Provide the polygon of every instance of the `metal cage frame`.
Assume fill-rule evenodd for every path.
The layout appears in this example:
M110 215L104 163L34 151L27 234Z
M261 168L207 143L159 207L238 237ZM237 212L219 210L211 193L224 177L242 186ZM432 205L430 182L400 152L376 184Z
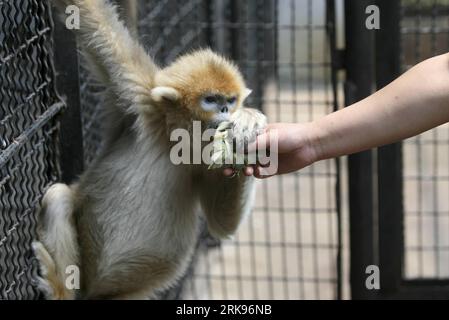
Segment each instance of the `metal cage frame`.
M131 0L120 10L132 32L146 44L159 63L165 64L192 48L209 46L236 61L254 91L249 103L271 113L273 120L283 120L283 112L290 109L295 122L300 108L310 120L320 105L324 113L339 110L341 96L349 105L371 94L374 87L380 89L398 76L410 64L448 49L449 43L437 42L441 34L449 36L449 26L438 27L434 21L440 16L449 16L449 0L434 0L428 10L432 25L424 28L420 23L424 3L419 0L341 0L250 0L183 0L143 1ZM338 159L288 178L281 177L261 189L265 200L254 209L263 223L262 233L270 238L258 239L256 229L257 221L249 220L247 235L232 242L219 242L209 236L205 227L199 233L196 252L186 274L175 287L158 295L162 299L199 298L205 297L236 298L284 297L323 298L322 288L331 293L324 298L346 298L343 287L348 284L353 299L449 298L449 279L420 277L408 279L405 274L406 254L410 249L405 240L407 215L404 188L408 178L404 173L404 143L395 144L348 156L349 245L345 247L342 212L343 161ZM36 261L31 252L31 242L36 234L36 213L40 198L54 181L73 182L95 156L101 145L99 105L101 88L91 79L78 54L75 36L55 18L47 0L0 1L0 299L35 299L40 297L33 280L38 274ZM382 12L381 29L374 31L365 29L365 8L374 3ZM381 290L367 290L365 268L370 265L379 265L381 272ZM336 42L340 26L337 20L337 6L344 4L345 48L340 48ZM316 202L317 181L321 181L327 202L319 207ZM329 235L321 243L317 236L319 221L325 221ZM421 34L430 35L431 49L422 55L420 39ZM287 239L287 215L293 215L295 240ZM314 11L318 2L325 5L324 20L314 21ZM349 282L345 284L343 252L349 249ZM230 250L235 252L232 272L225 270L224 261ZM272 221L282 229L279 238L272 239L270 225ZM332 269L324 274L317 271L323 256ZM418 21L413 27L403 25L405 13ZM403 42L410 31L416 36L413 48ZM436 239L432 247L437 265L441 245ZM309 188L308 199L300 204L300 188ZM314 48L316 35L325 48L318 55ZM434 209L432 222L437 225L441 211ZM303 224L308 222L311 235L305 240ZM275 188L275 200L268 199L269 188ZM263 265L256 262L256 254L265 255ZM298 14L298 3L305 5L304 16ZM305 61L298 61L299 51L304 48ZM299 257L293 261L287 253L294 251ZM271 264L277 256L279 261L278 271ZM341 70L346 72L343 91L342 84ZM218 271L211 266L212 259L220 267ZM303 47L297 47L298 39L304 39ZM426 250L424 243L419 243L419 250ZM296 264L293 273L288 263ZM235 293L229 294L230 282ZM319 84L317 73L324 78ZM434 181L440 178L435 172ZM266 270L260 275L259 268Z

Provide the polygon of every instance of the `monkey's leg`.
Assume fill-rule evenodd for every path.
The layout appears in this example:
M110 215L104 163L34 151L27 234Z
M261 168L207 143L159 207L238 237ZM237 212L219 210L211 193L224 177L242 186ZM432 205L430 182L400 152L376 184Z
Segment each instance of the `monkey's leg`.
M105 0L52 0L64 13L67 6L74 5L79 9L80 17L79 29L75 29L79 39L87 54L88 60L92 65L91 69L97 73L98 80L102 81L119 97L126 102L127 106L131 105L136 108L142 103L146 103L152 88L154 76L157 68L150 57L146 53L139 43L132 38L129 32L120 20L115 7Z
M44 297L48 300L58 299L59 293L63 291L56 269L55 263L53 259L44 246L40 241L35 241L32 243L32 247L35 256L39 263L39 267L40 275L37 279L37 287L39 291L43 293Z
M155 294L155 289L160 288L175 276L177 261L167 260L164 256L149 255L141 253L135 254L129 254L128 252L123 254L120 258L114 258L112 263L110 261L106 264L99 267L95 275L83 289L85 292L82 298L91 299L147 299Z
M73 290L66 288L65 283L65 273L67 266L78 264L78 246L77 242L76 231L73 220L74 202L74 196L72 191L66 184L53 184L45 194L42 201L41 210L39 214L38 228L39 240L33 243L33 247L36 256L40 263L41 274L42 278L38 279L40 287L48 299L74 299L75 295Z

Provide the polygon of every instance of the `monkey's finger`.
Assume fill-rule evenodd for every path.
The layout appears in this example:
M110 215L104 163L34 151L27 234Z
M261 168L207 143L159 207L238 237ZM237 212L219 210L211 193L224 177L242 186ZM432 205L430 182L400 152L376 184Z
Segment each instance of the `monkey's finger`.
M243 172L245 176L252 176L254 173L254 168L252 166L248 166L248 167L243 168Z
M232 177L235 173L235 171L231 168L226 168L223 170L223 174L227 177Z

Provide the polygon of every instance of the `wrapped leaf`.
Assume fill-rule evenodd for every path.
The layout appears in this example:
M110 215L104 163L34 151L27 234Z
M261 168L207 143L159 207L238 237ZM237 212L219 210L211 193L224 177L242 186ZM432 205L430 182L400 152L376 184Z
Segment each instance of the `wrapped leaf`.
M218 127L214 136L213 141L213 152L211 158L211 163L207 169L216 169L225 167L226 163L233 163L234 161L232 138L230 134L232 123L224 120Z
M213 141L213 151L211 157L211 163L207 169L218 169L227 167L235 169L237 173L247 165L247 156L243 155L243 163L237 164L238 155L234 152L233 143L233 137L231 133L232 123L224 121L218 127L214 136Z

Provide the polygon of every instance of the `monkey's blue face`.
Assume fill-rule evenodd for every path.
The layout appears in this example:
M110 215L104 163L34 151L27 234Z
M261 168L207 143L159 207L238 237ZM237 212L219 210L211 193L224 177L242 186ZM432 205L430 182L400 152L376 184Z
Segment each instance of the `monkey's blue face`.
M223 121L229 120L231 113L235 110L237 103L237 96L233 95L227 96L220 94L207 94L202 97L200 103L202 110L212 114L211 122L218 124Z

